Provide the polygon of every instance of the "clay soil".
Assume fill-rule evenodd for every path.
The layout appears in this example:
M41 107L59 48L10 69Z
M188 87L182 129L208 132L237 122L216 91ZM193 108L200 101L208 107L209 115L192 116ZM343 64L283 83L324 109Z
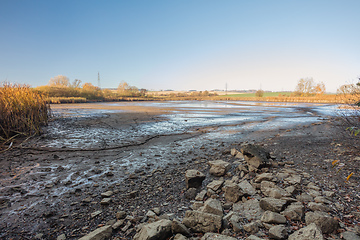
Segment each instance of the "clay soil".
M132 225L128 229L119 230L113 234L113 239L131 239L135 233L134 226L144 221L147 211L155 207L160 208L162 213L172 213L176 217L182 218L191 204L190 200L185 198L186 189L184 175L186 169L198 169L208 175L202 186L204 186L214 179L208 172L208 161L219 159L231 162L238 160L229 154L231 148L239 148L244 141L240 138L225 142L217 141L181 152L176 152L164 157L171 159L167 165L159 166L150 162L144 167L133 172L126 169L117 171L116 166L106 165L109 158L120 156L125 151L137 151L143 147L156 142L176 142L186 139L201 136L202 132L198 131L186 134L162 136L145 140L137 145L108 150L88 151L84 149L77 151L66 149L42 149L32 148L32 143L41 143L41 138L32 139L23 147L16 147L0 154L0 195L0 239L32 239L36 237L44 239L55 239L63 233L69 239L77 239L112 220L116 219L117 213L124 211ZM275 156L277 161L288 167L309 173L311 177L307 181L312 181L324 190L335 191L335 198L338 203L340 220L349 225L359 224L360 189L359 184L360 142L359 137L350 136L340 121L333 119L319 123L271 132L260 132L254 143L261 145ZM131 127L134 123L139 124L149 121L158 121L163 120L158 116L159 110L128 113L124 115L112 115L100 120L89 119L75 124L86 127L95 124L107 124L112 127ZM71 161L84 169L77 172L79 176L91 166L98 166L101 176L86 187L78 187L70 182L76 179L76 174L66 183L66 168L59 167ZM113 191L112 200L108 205L100 204L102 192ZM51 173L58 177L51 184L35 185ZM67 191L54 193L53 189L68 186ZM114 181L117 175L112 175L113 171L122 176L122 181ZM333 160L338 160L342 163L332 168ZM232 175L240 174L234 166L231 170ZM31 186L36 186L37 192L31 194ZM352 177L346 182L346 177L353 171ZM85 176L91 181L93 172ZM97 216L90 214L97 211L101 211Z

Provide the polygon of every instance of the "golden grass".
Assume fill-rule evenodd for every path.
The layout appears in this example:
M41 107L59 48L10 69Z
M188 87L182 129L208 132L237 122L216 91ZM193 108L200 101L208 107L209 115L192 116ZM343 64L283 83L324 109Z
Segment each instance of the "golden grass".
M40 127L47 124L50 113L50 108L44 96L38 92L25 85L13 84L7 83L0 85L0 142L6 142L18 136L30 136L40 133Z
M71 103L86 103L87 101L87 99L82 97L50 97L52 98L47 98L47 102L49 102L50 104L54 104Z

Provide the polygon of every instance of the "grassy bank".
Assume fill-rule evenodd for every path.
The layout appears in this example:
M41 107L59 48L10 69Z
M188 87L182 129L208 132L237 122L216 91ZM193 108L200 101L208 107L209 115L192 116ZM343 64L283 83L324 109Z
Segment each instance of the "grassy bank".
M352 102L356 101L352 95L345 95L327 94L315 96L299 97L291 96L291 93L268 93L261 97L257 97L252 93L247 94L234 94L230 95L208 96L199 96L185 95L181 96L165 95L158 96L136 97L125 97L107 98L98 101L110 102L115 101L185 101L196 100L200 101L204 100L221 101L252 101L275 102L292 102L315 103L332 103L347 104L350 102L350 98ZM85 98L49 98L49 103L76 103L93 102L93 100L88 100Z
M5 142L17 136L29 136L40 133L40 127L47 124L50 110L45 98L43 95L31 88L25 85L20 85L4 84L0 86L0 141Z

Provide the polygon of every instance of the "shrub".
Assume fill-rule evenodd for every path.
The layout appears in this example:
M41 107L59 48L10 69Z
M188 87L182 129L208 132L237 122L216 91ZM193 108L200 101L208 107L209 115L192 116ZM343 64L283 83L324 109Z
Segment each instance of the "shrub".
M264 91L260 89L261 90L258 90L255 92L255 96L258 97L263 97L264 95Z

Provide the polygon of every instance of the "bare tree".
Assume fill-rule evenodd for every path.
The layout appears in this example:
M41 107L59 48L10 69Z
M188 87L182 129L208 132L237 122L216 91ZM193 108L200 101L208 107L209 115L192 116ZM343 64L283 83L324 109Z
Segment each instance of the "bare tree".
M316 94L320 95L325 93L326 90L325 85L323 82L321 82L317 84L315 82L312 78L303 78L299 80L294 92L295 95L298 96L310 96Z
M58 75L58 76L51 78L48 85L50 86L63 87L69 87L71 85L68 77L62 75Z
M318 83L314 88L314 92L319 95L320 95L324 94L326 90L325 86L326 85L322 82Z

